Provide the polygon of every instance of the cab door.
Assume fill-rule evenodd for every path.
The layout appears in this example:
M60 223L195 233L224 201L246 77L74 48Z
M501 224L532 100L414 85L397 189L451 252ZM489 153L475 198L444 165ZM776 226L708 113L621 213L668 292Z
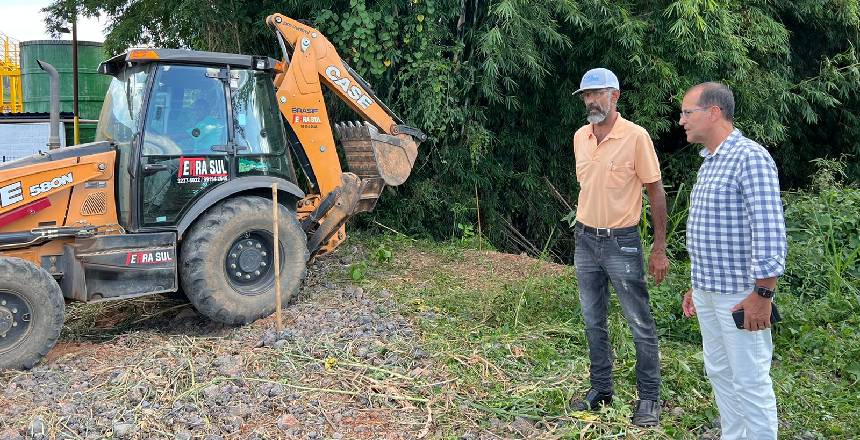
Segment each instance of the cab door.
M185 210L201 195L210 188L230 180L233 167L229 136L226 70L207 66L160 65L156 70L149 97L140 150L140 179L138 203L138 224L143 228L170 228L180 220Z
M237 173L238 177L255 176L270 176L284 179L296 184L297 179L288 153L286 149L287 142L281 115L277 104L271 72L248 69L231 69L230 76L231 105L230 110L232 121L234 151L236 152Z

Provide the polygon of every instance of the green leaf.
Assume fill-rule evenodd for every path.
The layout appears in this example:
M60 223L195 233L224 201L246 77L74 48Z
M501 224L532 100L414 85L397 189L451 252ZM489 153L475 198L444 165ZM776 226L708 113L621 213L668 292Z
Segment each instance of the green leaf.
M365 275L366 267L364 263L357 263L359 264L354 264L350 266L348 271L350 278L354 281L359 281L364 279Z

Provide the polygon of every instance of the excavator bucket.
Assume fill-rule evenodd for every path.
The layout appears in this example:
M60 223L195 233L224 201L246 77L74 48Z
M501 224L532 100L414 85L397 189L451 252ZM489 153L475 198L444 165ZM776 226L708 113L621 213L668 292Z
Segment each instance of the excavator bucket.
M354 173L363 179L380 178L388 185L396 186L405 182L410 174L417 156L418 146L418 141L408 134L391 135L380 133L377 128L366 122L347 122L336 124L335 129L343 146L350 172Z

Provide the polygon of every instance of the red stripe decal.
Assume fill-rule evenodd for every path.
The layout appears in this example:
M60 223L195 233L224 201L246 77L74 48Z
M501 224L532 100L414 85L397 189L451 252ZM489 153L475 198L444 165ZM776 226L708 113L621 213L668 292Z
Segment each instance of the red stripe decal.
M51 204L48 198L42 198L8 212L0 215L0 227L1 227L18 220L34 214L51 206Z

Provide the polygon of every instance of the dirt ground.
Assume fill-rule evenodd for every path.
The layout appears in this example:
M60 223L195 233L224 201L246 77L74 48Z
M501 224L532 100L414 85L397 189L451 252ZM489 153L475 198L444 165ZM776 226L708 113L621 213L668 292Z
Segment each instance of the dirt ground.
M25 439L280 439L415 439L440 437L436 419L453 405L446 392L452 381L421 346L414 321L399 314L393 293L383 290L370 292L356 286L348 277L348 266L368 256L360 246L348 246L313 263L299 297L283 314L286 331L276 333L274 316L243 327L230 327L206 320L180 299L157 296L103 304L68 304L67 323L61 339L45 360L28 372L0 372L0 440ZM534 261L525 257L488 252L467 251L466 257L451 262L435 254L411 250L397 257L401 263L390 275L404 283L419 282L421 272L440 265L462 274L462 279L477 283L512 281L525 276ZM520 437L516 420L512 427L500 426L480 438ZM564 267L541 262L542 270L562 273Z
M0 372L0 439L192 438L215 439L242 438L345 438L391 439L428 437L432 428L423 405L432 374L429 356L414 346L414 331L409 321L395 312L390 292L369 293L353 286L341 275L360 251L354 250L321 259L313 264L299 299L284 311L285 332L276 334L274 316L243 327L228 327L206 320L184 302L159 296L102 305L71 304L67 309L67 326L60 341L44 360L29 372Z

